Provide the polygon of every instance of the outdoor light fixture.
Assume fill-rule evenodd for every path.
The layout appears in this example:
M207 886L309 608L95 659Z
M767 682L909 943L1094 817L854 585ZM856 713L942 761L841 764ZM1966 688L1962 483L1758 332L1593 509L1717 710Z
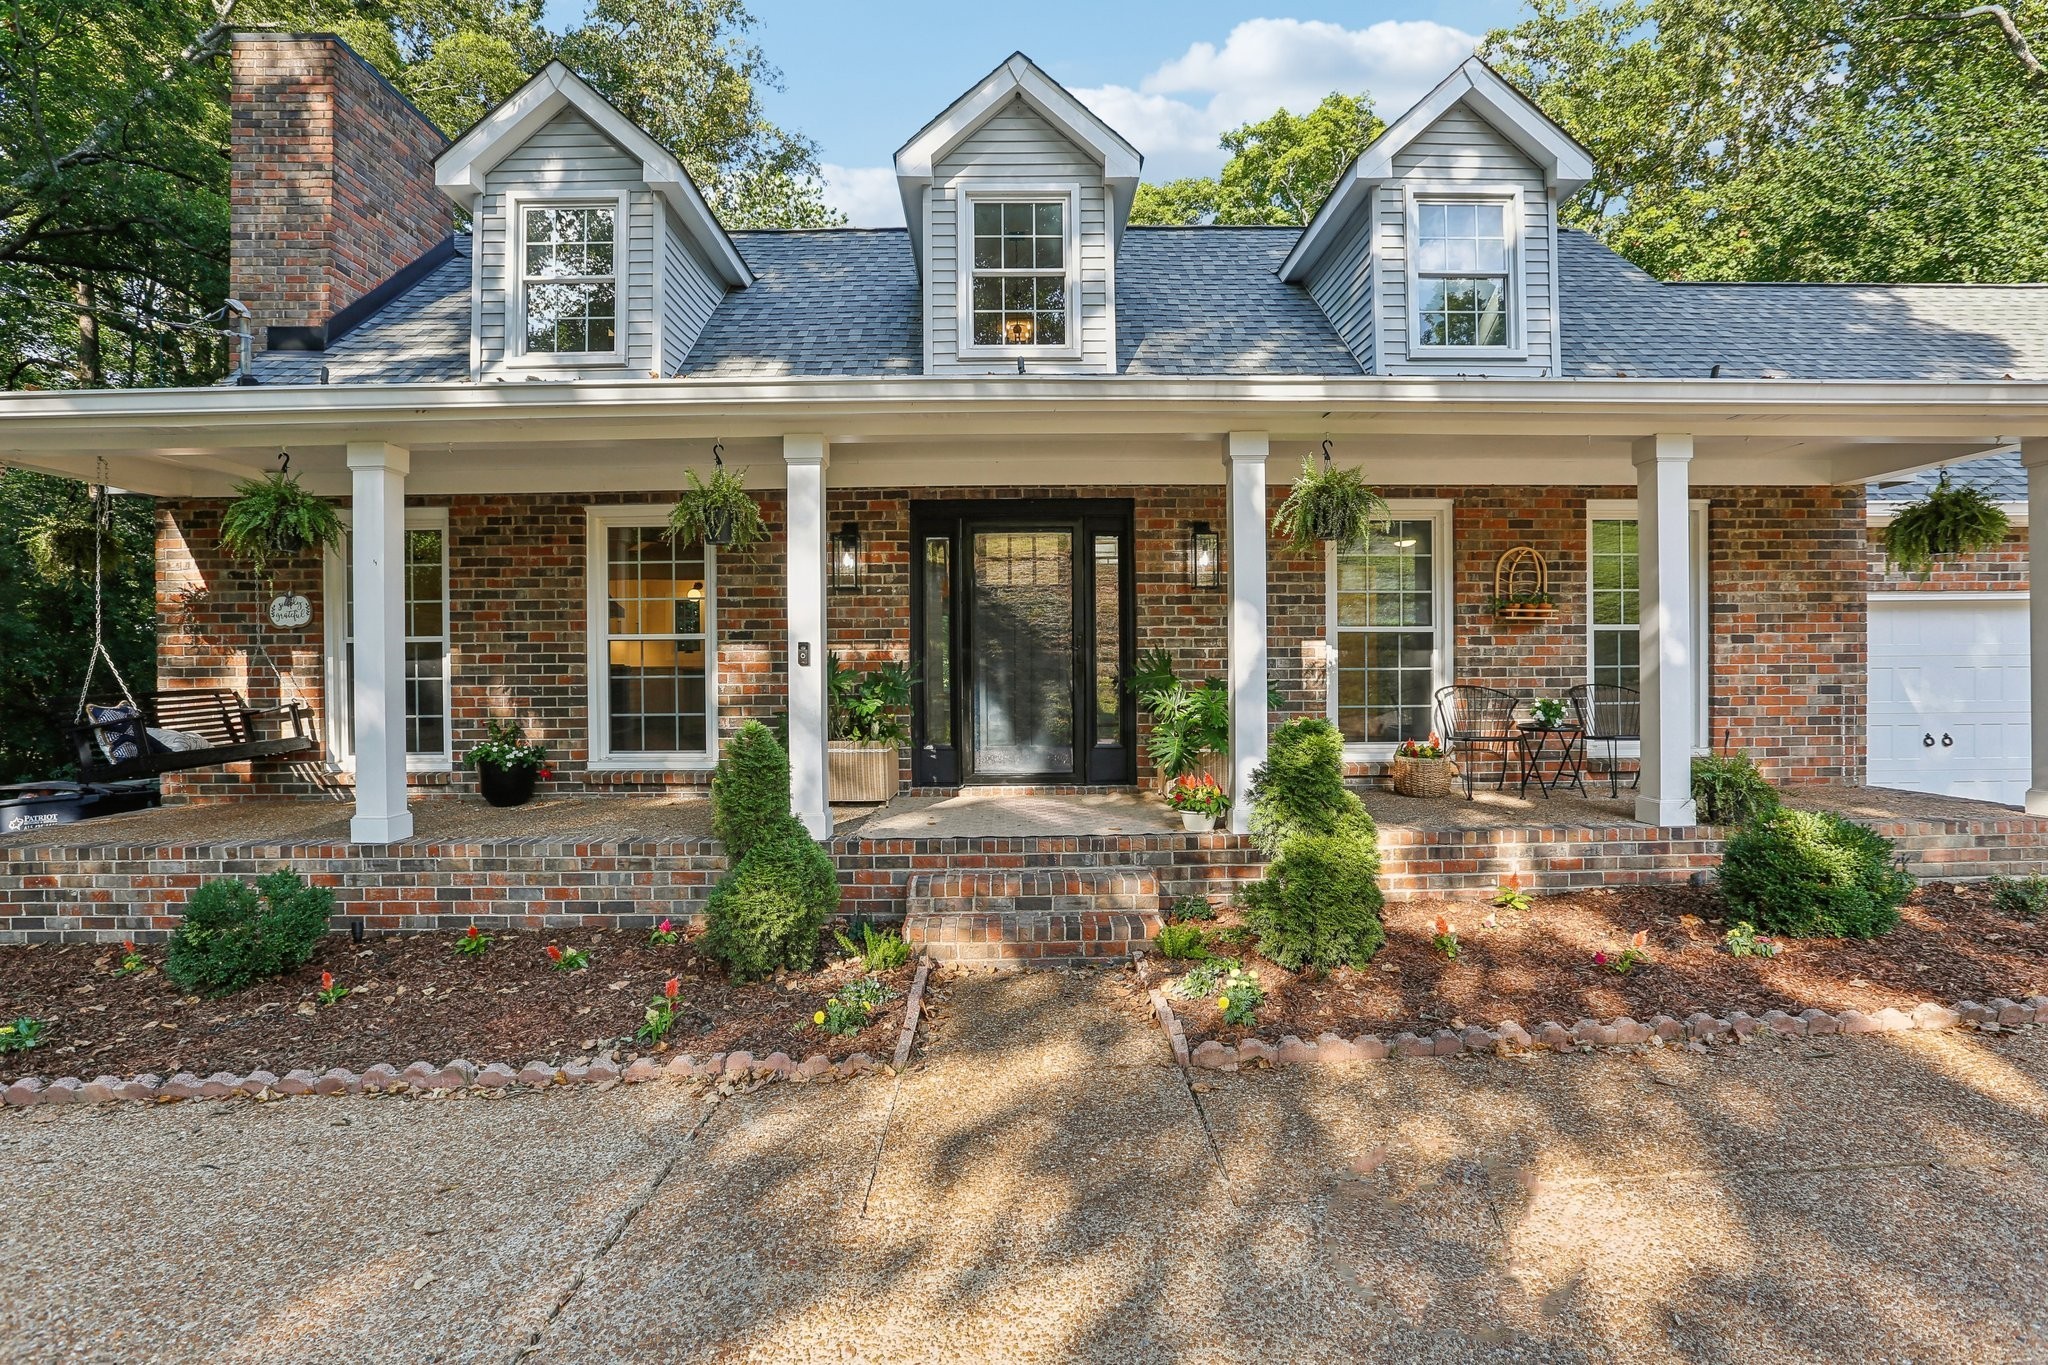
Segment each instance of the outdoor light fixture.
M833 591L856 592L860 590L860 535L856 523L849 521L833 536L830 578Z
M1221 545L1220 537L1205 520L1190 523L1188 546L1190 587L1199 590L1216 590L1222 587Z

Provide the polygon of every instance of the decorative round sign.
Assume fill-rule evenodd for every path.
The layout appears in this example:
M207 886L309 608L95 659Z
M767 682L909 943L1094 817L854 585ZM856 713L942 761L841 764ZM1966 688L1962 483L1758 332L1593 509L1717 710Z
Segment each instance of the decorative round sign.
M270 602L268 610L269 619L274 626L285 629L295 629L303 627L310 622L312 615L310 603L304 595L279 595Z

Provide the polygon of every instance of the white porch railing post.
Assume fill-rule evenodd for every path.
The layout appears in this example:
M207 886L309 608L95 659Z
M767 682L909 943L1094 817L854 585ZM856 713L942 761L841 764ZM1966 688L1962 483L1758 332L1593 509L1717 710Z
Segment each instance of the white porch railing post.
M2030 815L2048 815L2048 552L2044 552L2044 538L2036 533L2038 528L2048 527L2048 441L2038 440L2022 444L2022 461L2028 476L2027 510L2028 514L2027 541L2028 545L2031 775L2024 806Z
M793 811L815 838L826 839L833 832L827 781L827 706L826 537L825 474L829 454L823 434L785 434L784 449L787 477L788 548L786 557L788 634L786 661L788 675L789 735Z
M1689 469L1694 439L1685 434L1660 434L1637 441L1632 454L1638 481L1639 599L1639 660L1641 695L1640 787L1636 805L1636 819L1660 827L1682 827L1698 822L1690 791L1690 768L1696 733L1695 702L1696 688L1690 558Z
M352 699L355 759L355 808L349 829L356 843L383 844L410 838L414 827L408 806L405 723L403 594L405 541L404 487L409 468L409 450L384 442L349 442L345 453L352 476L352 543L354 651Z
M1251 776L1266 760L1268 749L1267 503L1266 474L1269 440L1266 432L1228 432L1224 460L1227 476L1229 544L1228 559L1229 605L1227 636L1231 745L1231 831L1249 833Z

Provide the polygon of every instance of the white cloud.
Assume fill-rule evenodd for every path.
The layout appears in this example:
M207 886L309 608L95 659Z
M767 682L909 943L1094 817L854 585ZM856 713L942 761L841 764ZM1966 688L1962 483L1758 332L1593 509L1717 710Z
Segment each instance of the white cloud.
M902 227L904 218L893 166L855 167L826 164L820 168L824 186L823 197L826 203L844 213L853 227Z
M1235 26L1222 45L1199 41L1131 86L1114 85L1078 90L1074 93L1146 155L1146 179L1161 180L1192 174L1214 174L1224 158L1216 142L1222 132L1283 108L1305 113L1332 91L1369 91L1379 114L1390 121L1408 108L1476 47L1479 36L1430 21L1382 21L1357 30L1322 21L1253 19Z

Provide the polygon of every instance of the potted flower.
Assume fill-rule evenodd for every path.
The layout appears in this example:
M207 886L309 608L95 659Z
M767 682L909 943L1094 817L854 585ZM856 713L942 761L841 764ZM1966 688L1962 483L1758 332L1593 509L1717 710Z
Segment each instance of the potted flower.
M1888 565L1903 572L1926 575L1937 559L1954 557L1997 547L2009 530L2009 517L1977 488L1951 486L1946 469L1939 476L1936 487L1919 500L1900 510L1886 527L1883 538Z
M898 749L911 738L903 717L910 701L912 678L906 668L891 661L864 673L844 665L837 654L828 655L829 738L828 743L828 790L834 803L879 804L895 796L899 782Z
M1444 797L1449 791L1455 769L1436 732L1432 731L1426 740L1405 739L1396 749L1391 762L1391 778L1394 791L1405 796L1431 798Z
M310 551L326 551L339 543L344 532L334 505L302 488L296 476L281 470L235 485L236 498L224 512L218 543L232 556L246 563L259 577L268 580L272 566Z
M1328 467L1318 471L1311 458L1304 460L1300 476L1274 516L1273 529L1287 546L1298 554L1318 550L1323 542L1362 544L1367 538L1373 521L1385 519L1388 510L1383 498L1365 484L1360 470Z
M688 486L670 512L669 533L671 539L684 543L700 540L707 545L743 550L765 537L767 533L755 501L744 489L743 475L732 473L720 466L707 484L693 470L687 472Z
M502 807L518 806L532 799L537 780L552 777L552 769L546 765L546 746L527 742L518 722L489 721L486 726L486 739L470 749L464 760L478 769L480 792L490 805Z
M1555 730L1562 727L1567 713L1567 703L1563 700L1555 698L1542 698L1531 702L1531 711L1536 728L1547 730Z
M1219 818L1227 811L1231 803L1223 788L1210 775L1204 774L1185 775L1175 779L1165 795L1169 807L1181 813L1184 830L1197 833L1213 831Z

